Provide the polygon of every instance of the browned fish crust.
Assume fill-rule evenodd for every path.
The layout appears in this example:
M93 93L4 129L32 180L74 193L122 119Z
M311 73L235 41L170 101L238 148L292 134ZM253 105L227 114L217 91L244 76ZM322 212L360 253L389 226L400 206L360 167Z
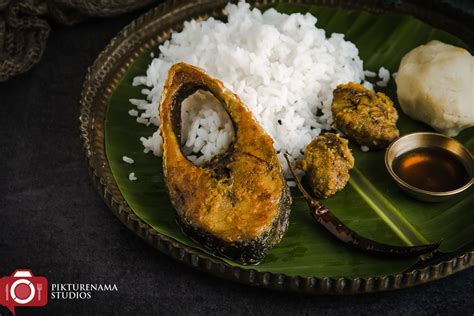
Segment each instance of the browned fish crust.
M331 196L344 188L350 177L349 171L354 165L354 158L348 146L348 141L336 134L332 133L325 133L317 137L306 147L304 154L304 159L297 163L297 167L304 170L315 195L326 198Z
M252 114L235 94L225 88L221 82L212 78L199 68L183 63L172 65L165 84L160 106L161 125L160 130L163 140L163 167L166 184L180 224L185 233L214 252L245 264L259 262L270 248L279 242L287 230L291 203L291 197L271 138L253 118ZM196 166L184 156L180 148L181 130L181 102L199 89L211 92L223 105L234 125L236 136L228 152L215 158L204 166Z
M399 136L399 131L396 125L398 118L398 114L391 100L383 93L377 93L367 89L362 85L350 82L351 83L339 85L333 92L333 102L331 107L334 119L334 127L350 138L354 139L359 145L367 146L372 149L378 149L385 148L391 141Z

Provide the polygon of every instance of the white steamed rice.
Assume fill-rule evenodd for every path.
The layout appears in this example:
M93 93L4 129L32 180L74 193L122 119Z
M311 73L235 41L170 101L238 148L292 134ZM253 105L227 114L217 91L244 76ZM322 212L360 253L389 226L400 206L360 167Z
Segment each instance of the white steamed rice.
M123 156L122 159L123 161L129 164L133 164L134 162L135 161L131 158L126 156Z
M381 87L385 87L387 86L390 79L390 74L389 70L381 66L378 72L378 76L381 80L376 82L376 85Z
M135 172L131 172L129 175L129 181L134 181L138 180L138 179L135 174Z
M288 152L293 160L301 158L306 145L324 129L329 129L332 122L331 106L333 90L341 83L360 82L372 90L372 85L364 79L363 63L354 44L343 39L345 35L334 33L327 39L324 30L315 26L317 19L309 14L282 14L273 9L262 12L257 9L251 10L249 4L240 1L237 5L229 4L225 9L228 16L227 23L210 18L205 21L190 21L185 23L182 32L173 34L171 39L159 47L161 54L150 63L145 76L134 77L133 86L143 85L142 93L147 100L133 99L129 100L139 112L137 123L160 125L158 106L168 70L174 63L185 62L201 67L212 76L222 81L226 87L236 93L253 113L254 117L272 137L283 167L287 169L282 154ZM214 155L225 151L228 147L234 131L227 115L220 104L212 95L200 92L183 101L182 119L184 151L197 165L207 161ZM152 135L139 138L147 151L159 156L162 152L162 140L158 130ZM387 73L378 71L385 78Z

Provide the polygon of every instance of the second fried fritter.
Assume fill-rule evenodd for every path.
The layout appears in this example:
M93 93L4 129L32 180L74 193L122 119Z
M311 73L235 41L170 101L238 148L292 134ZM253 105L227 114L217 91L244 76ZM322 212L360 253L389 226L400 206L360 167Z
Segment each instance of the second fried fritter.
M297 163L298 168L304 170L312 188L314 193L318 196L323 197L328 197L343 189L350 177L348 172L354 165L354 158L348 146L348 140L345 139L334 133L326 133L316 138L306 147L303 160Z
M360 145L366 146L372 149L378 149L386 147L391 141L399 136L399 131L396 125L398 118L398 114L391 100L383 93L377 93L367 89L362 85L351 82L347 84L341 84L334 90L333 95L332 111L334 119L333 125L344 134L353 139Z

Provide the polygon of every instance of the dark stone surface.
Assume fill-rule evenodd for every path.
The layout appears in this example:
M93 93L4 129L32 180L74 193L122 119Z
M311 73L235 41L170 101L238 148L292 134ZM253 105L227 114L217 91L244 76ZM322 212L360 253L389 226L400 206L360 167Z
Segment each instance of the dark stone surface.
M474 269L464 271L445 279L414 288L393 292L345 297L318 296L308 297L254 288L228 282L196 271L176 262L153 249L125 228L108 209L92 186L85 162L78 131L79 101L82 84L87 68L114 35L141 12L122 17L90 21L72 28L56 26L52 33L42 61L29 72L0 85L0 165L2 169L0 177L0 276L10 275L16 268L31 268L35 274L47 276L51 283L115 283L120 291L111 293L97 293L89 300L50 301L46 308L17 309L18 315L45 314L183 314L188 313L211 314L377 314L381 313L392 314L452 314L459 312L472 315L474 311ZM0 315L9 315L8 311L0 306Z

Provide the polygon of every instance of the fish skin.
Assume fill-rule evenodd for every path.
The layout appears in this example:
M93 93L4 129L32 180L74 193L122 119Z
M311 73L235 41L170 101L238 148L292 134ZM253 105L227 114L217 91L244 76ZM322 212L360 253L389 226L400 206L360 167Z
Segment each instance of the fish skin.
M273 140L254 119L252 114L237 96L226 88L220 81L212 78L199 68L183 63L177 63L170 68L159 107L161 120L160 132L163 139L163 166L165 181L173 205L177 213L178 222L183 230L188 236L202 244L213 252L234 260L242 264L253 264L261 261L269 249L279 242L287 230L292 199L282 172L282 168L273 146ZM182 154L180 143L181 124L180 120L181 104L184 99L199 89L210 91L223 105L233 123L236 136L228 152L216 157L204 166L196 166Z

